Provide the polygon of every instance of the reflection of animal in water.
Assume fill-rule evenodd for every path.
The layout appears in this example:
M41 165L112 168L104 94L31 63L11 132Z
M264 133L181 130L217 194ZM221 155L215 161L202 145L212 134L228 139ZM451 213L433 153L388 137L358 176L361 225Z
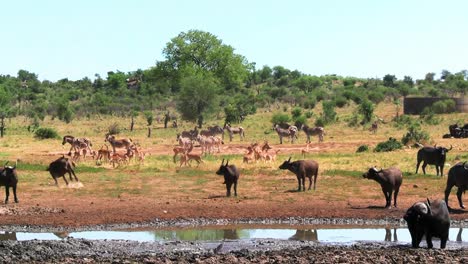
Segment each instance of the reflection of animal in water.
M385 236L384 241L392 241L392 237L391 230L390 228L385 228L385 232L386 232ZM397 242L398 241L396 229L395 227L393 230L393 242Z
M300 230L296 230L296 232L293 236L288 239L291 240L296 240L313 241L318 241L318 234L316 229L312 229L306 230L298 229Z
M64 232L54 232L53 234L58 237L62 239L67 238L69 236L69 232L62 231Z
M459 228L459 231L457 235L456 240L458 242L462 242L462 234L463 228Z
M236 229L224 229L223 232L223 238L226 239L239 239L239 236Z
M15 241L17 240L16 233L17 232L9 232L8 231L0 233L0 241L4 241L11 240Z

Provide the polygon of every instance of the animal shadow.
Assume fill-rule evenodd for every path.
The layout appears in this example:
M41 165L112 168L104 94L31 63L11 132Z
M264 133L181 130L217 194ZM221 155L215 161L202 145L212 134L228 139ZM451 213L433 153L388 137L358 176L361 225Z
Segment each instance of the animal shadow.
M351 209L361 210L364 209L377 209L382 210L387 208L384 206L371 206L373 205L365 207L354 206L350 206Z
M468 211L461 209L457 209L449 208L449 213L454 214L463 214L468 213Z
M286 190L285 193L295 193L302 192L302 191L295 189L291 189L293 190Z
M212 195L208 196L208 199L225 198L227 196L224 195Z

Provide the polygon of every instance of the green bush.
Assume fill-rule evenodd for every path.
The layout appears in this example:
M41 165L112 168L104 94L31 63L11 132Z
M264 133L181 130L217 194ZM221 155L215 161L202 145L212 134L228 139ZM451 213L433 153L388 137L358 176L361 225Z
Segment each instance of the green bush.
M271 120L272 124L290 123L291 119L288 114L283 113L279 112L273 115Z
M342 108L348 104L348 99L346 97L342 96L338 96L334 99L334 103L337 107Z
M432 109L433 108L427 107L426 106L420 116L420 119L427 124L432 125L438 125L443 120L440 118L438 118Z
M293 118L294 119L295 119L301 116L302 114L302 109L299 107L294 107L291 112L291 114Z
M376 152L387 152L395 150L400 149L404 146L403 145L400 141L398 141L394 138L390 137L387 141L378 143L374 150Z
M356 151L358 153L364 152L368 152L369 150L369 149L368 145L361 145L361 147L360 145Z
M305 112L305 114L306 118L310 118L314 116L313 112L312 111L309 111Z
M320 118L317 118L314 124L316 127L323 127L325 126L325 122L322 117L318 117Z
M324 120L322 121L326 124L329 124L335 122L336 120L337 113L335 111L335 103L332 101L324 101L322 102L323 108L323 112L321 118Z
M34 133L34 137L40 139L51 139L60 138L57 132L52 128L38 128Z
M421 128L419 124L420 123L414 122L408 127L408 132L403 136L402 141L403 144L406 145L417 143L423 144L429 142L430 138L429 134L421 129Z
M445 99L447 100L438 101L434 103L431 107L431 108L436 114L451 113L456 111L456 105L454 100L450 99Z
M358 111L363 117L362 123L363 121L364 125L365 123L369 123L372 119L374 114L374 105L371 101L367 100L365 100L359 105L358 110Z

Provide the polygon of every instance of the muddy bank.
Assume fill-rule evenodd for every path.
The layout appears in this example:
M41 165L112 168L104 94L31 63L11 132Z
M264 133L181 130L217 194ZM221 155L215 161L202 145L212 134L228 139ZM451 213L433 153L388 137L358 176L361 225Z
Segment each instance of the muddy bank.
M67 239L62 241L0 241L0 263L7 263L131 263L135 262L142 263L271 263L410 263L468 263L468 252L467 248L442 250L425 248L417 249L408 248L408 245L401 245L394 243L355 244L346 246L341 246L304 241L284 241L274 240L226 241L218 243L178 242L159 242L145 243L126 241L93 241L81 239Z

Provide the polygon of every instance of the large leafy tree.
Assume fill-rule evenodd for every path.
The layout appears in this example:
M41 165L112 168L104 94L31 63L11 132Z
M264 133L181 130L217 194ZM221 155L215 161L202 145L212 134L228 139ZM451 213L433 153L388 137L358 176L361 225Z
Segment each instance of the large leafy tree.
M251 66L243 56L234 53L234 48L225 44L213 34L198 30L189 30L191 31L181 33L167 44L163 52L166 58L166 62L171 68L167 70L175 71L175 73L180 78L174 77L174 73L170 74L176 82L178 80L182 81L180 72L187 68L191 68L196 71L207 72L211 74L220 84L224 88L228 90L236 90L242 87L248 78Z
M199 127L201 128L204 119L209 113L213 113L218 104L217 102L218 96L217 97L219 87L215 79L210 74L194 73L195 74L187 75L181 79L180 91L177 98L177 109L181 114L183 119L194 122L198 122Z

